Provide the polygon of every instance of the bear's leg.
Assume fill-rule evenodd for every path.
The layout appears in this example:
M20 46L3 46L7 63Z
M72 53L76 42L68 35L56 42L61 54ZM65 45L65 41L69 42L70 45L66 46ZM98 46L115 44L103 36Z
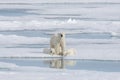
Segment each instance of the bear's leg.
M55 47L56 54L59 55L60 53L60 44L57 44Z
M64 54L66 45L65 39L65 35L61 40L60 42L61 50L61 55L65 55L65 52Z

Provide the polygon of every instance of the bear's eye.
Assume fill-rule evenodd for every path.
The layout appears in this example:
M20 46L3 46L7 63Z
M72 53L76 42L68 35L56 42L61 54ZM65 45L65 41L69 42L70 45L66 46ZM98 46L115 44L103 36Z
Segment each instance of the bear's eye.
M62 33L61 36L62 37L63 37Z

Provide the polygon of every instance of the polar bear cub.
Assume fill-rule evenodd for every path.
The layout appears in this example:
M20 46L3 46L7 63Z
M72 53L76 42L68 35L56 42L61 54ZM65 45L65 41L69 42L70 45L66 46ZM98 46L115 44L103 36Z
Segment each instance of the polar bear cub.
M59 55L63 55L65 50L66 45L65 38L65 33L58 33L56 34L55 34L51 37L50 42L50 48L55 50L55 54Z
M64 51L63 57L64 56L69 56L67 55L72 56L76 54L76 50L72 48L69 49ZM56 55L55 50L54 48L49 48L51 49L45 48L44 51L44 53L54 55Z
M55 49L52 48L48 49L50 48L45 48L43 51L44 53L53 55L54 53L55 55Z
M64 55L65 56L69 55L72 56L76 54L76 50L72 48L71 48L67 50L65 50Z

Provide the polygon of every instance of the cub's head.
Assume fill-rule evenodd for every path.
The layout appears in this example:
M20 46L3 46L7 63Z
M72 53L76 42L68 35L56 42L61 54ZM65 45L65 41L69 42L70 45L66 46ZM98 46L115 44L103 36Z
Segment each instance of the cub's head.
M55 54L55 49L54 48L50 48L50 54L53 54L51 55Z
M43 52L47 54L55 54L55 49L54 48L50 48L49 50L49 48L45 48L44 50L43 48Z

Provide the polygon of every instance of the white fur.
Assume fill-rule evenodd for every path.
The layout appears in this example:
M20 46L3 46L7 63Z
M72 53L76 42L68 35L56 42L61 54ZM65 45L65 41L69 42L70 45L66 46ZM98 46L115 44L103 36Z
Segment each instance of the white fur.
M48 49L50 48L46 48L42 51L47 54L53 54L51 55L55 54L55 49L52 48Z
M51 37L50 42L50 48L56 49L55 50L55 54L59 55L63 55L64 54L65 46L66 46L65 39L65 34L63 33L57 33L59 34L55 34ZM61 37L61 35L62 35L62 36Z
M71 48L67 50L65 50L64 54L65 56L69 55L72 56L76 54L76 50L72 48Z
M72 48L69 49L64 51L63 57L64 56L69 56L67 55L72 56L76 54L76 50ZM54 48L49 48L51 49L45 48L44 51L44 53L54 55L56 55L55 50Z
M55 34L51 37L50 42L50 49L46 48L45 50L44 48L44 53L55 55L60 55L64 56L71 55L75 55L76 54L76 50L72 48L67 50L65 50L66 45L65 38L65 33L59 33Z

